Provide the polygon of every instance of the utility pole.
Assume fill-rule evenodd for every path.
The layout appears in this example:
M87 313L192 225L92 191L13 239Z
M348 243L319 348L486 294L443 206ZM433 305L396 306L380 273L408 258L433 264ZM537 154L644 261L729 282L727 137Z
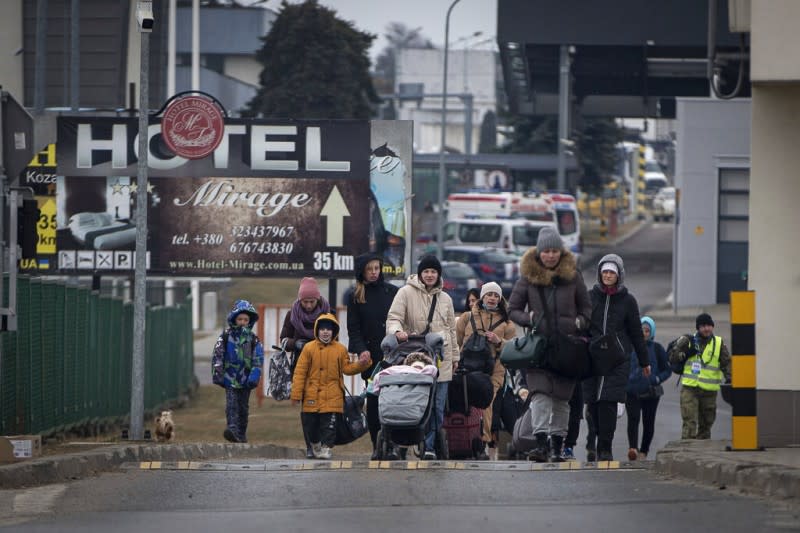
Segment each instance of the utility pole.
M558 104L559 109L558 122L557 165L557 190L566 190L566 143L569 139L569 101L570 89L569 85L570 77L570 70L569 45L560 45L560 68Z
M136 226L134 289L134 318L131 403L130 422L130 437L134 440L142 440L144 435L144 386L145 364L146 292L147 218L148 145L149 107L149 68L150 34L153 24L152 2L145 0L139 0L137 8L137 18L140 28L140 67L138 157L137 167Z
M447 11L445 27L445 34L442 94L441 119L441 127L439 169L438 198L437 225L437 257L441 260L443 256L443 245L444 239L443 235L444 223L444 206L446 199L446 183L447 177L445 169L446 120L447 96L447 87L449 40L449 24L451 12L455 6L460 0L453 0Z

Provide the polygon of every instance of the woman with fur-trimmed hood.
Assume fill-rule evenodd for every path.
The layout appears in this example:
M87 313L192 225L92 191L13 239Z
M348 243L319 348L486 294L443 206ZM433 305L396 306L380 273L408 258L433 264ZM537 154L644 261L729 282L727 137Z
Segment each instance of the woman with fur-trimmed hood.
M524 327L530 327L541 318L536 332L549 337L555 334L544 314L545 305L558 330L565 334L574 334L579 330L585 329L591 312L591 305L583 279L577 267L575 256L564 248L562 240L555 228L545 227L539 233L536 247L528 250L520 260L520 277L513 288L509 301L509 315L512 321ZM550 441L550 460L554 462L563 461L561 454L564 438L567 432L570 409L569 402L577 382L575 379L564 377L544 369L528 369L527 382L532 398L530 406L536 444L529 457L538 462L546 462L548 458L548 436Z

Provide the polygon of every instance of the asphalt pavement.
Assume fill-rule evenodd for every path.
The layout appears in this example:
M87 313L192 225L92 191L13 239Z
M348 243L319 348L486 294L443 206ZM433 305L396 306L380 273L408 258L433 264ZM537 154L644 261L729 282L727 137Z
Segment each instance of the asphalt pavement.
M786 448L770 448L758 451L726 451L730 444L730 407L720 400L718 404L718 417L710 441L674 441L662 443L654 442L655 455L654 470L664 476L765 497L785 499L792 502L800 502L800 447ZM7 489L51 484L84 478L137 461L187 461L228 460L250 457L262 459L301 459L302 450L268 445L204 443L179 445L154 445L148 442L109 446L105 448L56 456L43 457L12 464L0 465L0 488ZM693 329L695 315L707 311L714 317L717 333L730 339L729 307L724 305L672 310L668 299L648 306L647 312L657 322L657 339L666 345L668 340ZM590 273L603 254L618 250L648 227L648 222L635 228L628 234L609 241L588 246L581 260L581 268ZM196 374L201 385L210 383L210 356L218 331L196 333L195 340ZM665 387L664 407L659 409L659 418L665 412L675 413L678 392L673 378ZM624 424L617 429L617 441L624 441ZM615 447L615 457L620 452Z

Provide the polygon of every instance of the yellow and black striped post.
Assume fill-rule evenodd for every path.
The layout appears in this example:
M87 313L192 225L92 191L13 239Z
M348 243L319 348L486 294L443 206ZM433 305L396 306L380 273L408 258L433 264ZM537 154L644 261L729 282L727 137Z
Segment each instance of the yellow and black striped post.
M755 340L755 291L731 291L730 296L732 376L731 400L732 412L732 450L758 450L758 430L756 404L757 398Z
M636 203L638 212L636 213L637 217L642 218L644 217L645 209L645 204L646 198L644 193L646 184L645 182L646 162L646 149L645 145L640 145L639 148L638 171L638 175L636 191L637 199Z

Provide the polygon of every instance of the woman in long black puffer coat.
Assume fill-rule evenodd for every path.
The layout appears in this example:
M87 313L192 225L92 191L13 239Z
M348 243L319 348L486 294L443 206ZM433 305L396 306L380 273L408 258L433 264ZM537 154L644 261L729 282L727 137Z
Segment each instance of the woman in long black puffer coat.
M383 264L382 258L374 254L365 254L356 258L355 267L356 286L351 297L347 300L347 328L349 340L348 351L360 355L368 351L372 360L370 367L360 375L365 381L370 378L375 368L383 358L381 343L386 333L386 319L393 300L398 288L384 280L382 272ZM368 393L366 402L367 406L367 421L374 451L376 438L380 427L377 396Z
M641 327L639 310L637 301L624 285L624 265L621 257L615 254L607 254L598 263L597 282L589 293L592 305L590 332L593 339L601 336L605 333L615 333L622 344L625 354L629 354L634 348L645 378L650 375L649 356ZM625 357L625 362L614 368L610 375L589 378L582 383L584 400L588 405L587 423L593 424L598 443L587 442L587 457L589 461L595 461L595 449L597 460L613 460L612 445L617 419L617 403L624 403L626 399L626 390L630 369L630 359Z

